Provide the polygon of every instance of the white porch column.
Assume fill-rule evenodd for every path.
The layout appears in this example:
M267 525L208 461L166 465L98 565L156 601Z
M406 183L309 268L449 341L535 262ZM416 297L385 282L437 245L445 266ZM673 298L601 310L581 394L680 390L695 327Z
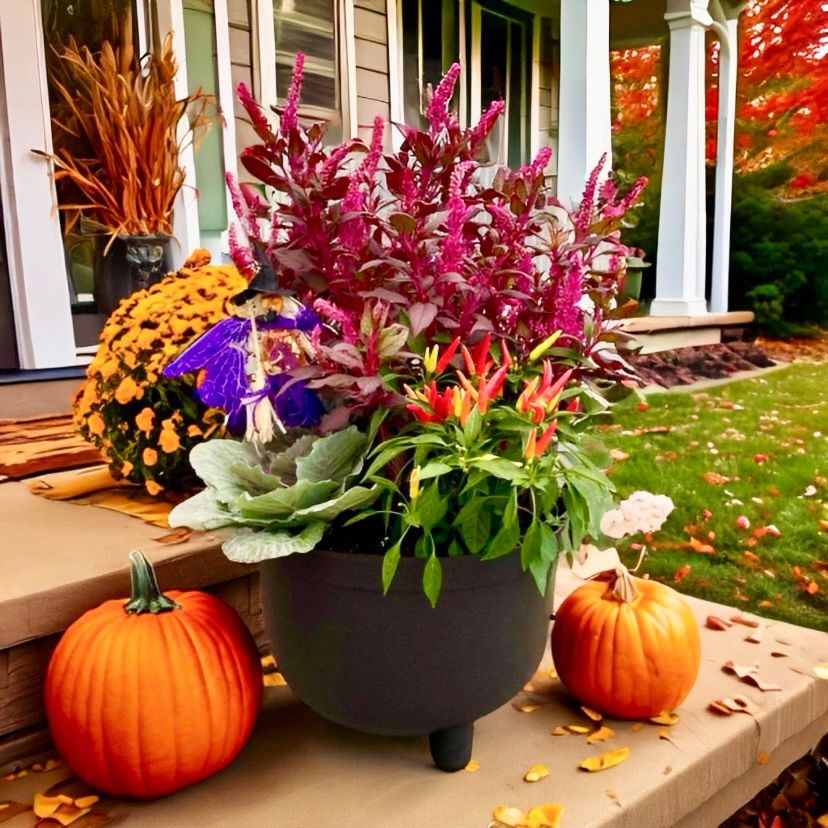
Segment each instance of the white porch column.
M659 222L656 297L649 312L655 316L687 316L707 313L705 297L705 225L704 114L705 29L713 23L708 10L708 0L668 0L665 16L670 29L670 55L665 144Z
M21 369L36 369L73 365L76 361L66 264L49 162L35 155L32 148L52 152L52 141L44 44L39 0L0 2L0 187L2 193L11 291Z
M719 0L712 0L711 11L715 21L713 28L719 38L720 45L719 58L715 215L712 261L710 311L716 313L728 311L730 240L730 232L734 159L734 132L735 126L738 59L738 19L744 5L723 8Z
M560 47L560 69L559 136L557 196L566 207L579 203L587 178L605 152L609 161L604 169L604 178L612 163L610 109L609 17L609 0L561 0Z
M186 137L188 129L186 114L179 123L178 130L179 143L184 143L178 159L185 172L184 184L175 199L173 209L173 238L170 251L172 261L167 262L171 270L177 269L195 248L200 247L200 233L198 219L198 199L193 146ZM168 31L173 33L173 50L178 67L174 81L175 93L178 100L188 95L183 5L182 0L159 0L157 7L157 19L159 34L162 39Z

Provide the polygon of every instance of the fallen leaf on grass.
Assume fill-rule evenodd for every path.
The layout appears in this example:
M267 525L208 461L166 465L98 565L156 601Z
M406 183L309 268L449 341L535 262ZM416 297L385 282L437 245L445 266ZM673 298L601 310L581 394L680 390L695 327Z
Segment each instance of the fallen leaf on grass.
M748 518L743 515L739 515L735 520L735 524L737 528L745 530L750 528L750 522Z
M549 775L549 770L544 764L536 764L529 768L524 775L523 779L527 782L537 782Z
M609 450L609 455L612 460L616 462L622 462L630 458L630 454L614 447Z
M601 742L606 741L614 736L614 732L609 726L601 726L599 729L588 735L586 740L589 745L595 742Z
M686 564L676 570L673 576L673 580L676 584L680 582L691 572L691 565Z
M731 481L733 479L729 477L716 472L706 472L700 476L705 482L711 485L723 485Z
M679 720L679 716L676 714L668 711L664 711L657 716L649 718L649 721L656 724L671 726L675 725Z
M465 771L470 773L477 772L480 768L480 764L476 761L472 759L467 764L464 768Z
M712 545L704 542L695 537L690 537L688 543L691 551L701 554L713 555L716 551Z
M583 769L590 772L596 772L613 767L626 760L630 753L630 747L620 747L596 756L588 757L580 763L579 768Z

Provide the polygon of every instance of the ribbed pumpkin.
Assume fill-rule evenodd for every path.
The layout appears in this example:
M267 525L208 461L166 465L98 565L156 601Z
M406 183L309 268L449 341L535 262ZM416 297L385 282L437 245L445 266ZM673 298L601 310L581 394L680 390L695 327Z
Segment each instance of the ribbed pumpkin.
M695 682L700 664L700 643L697 623L688 605L673 589L654 581L635 578L622 567L610 581L589 581L569 595L556 613L552 631L552 653L556 671L565 686L582 704L617 718L626 719L648 718L674 709L683 701Z
M236 612L220 599L199 591L172 591L161 595L150 563L139 549L131 553L132 595L130 600L109 600L84 614L66 630L49 663L45 687L45 706L54 743L71 769L90 786L108 794L149 799L168 794L215 774L235 757L250 735L261 704L263 682L259 656L253 638Z

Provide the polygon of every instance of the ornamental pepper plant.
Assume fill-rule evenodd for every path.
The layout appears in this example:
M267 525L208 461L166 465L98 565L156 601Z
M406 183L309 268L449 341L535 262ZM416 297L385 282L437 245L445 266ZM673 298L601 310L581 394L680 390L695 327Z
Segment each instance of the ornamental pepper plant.
M384 148L385 123L375 121L370 145L355 138L331 149L324 145L324 126L303 124L297 116L304 60L299 54L286 104L267 115L242 84L237 91L261 142L242 151L242 163L261 183L260 188L227 179L238 220L231 232L231 255L250 288L237 298L234 320L177 356L164 373L200 372L203 401L247 420L246 441L214 440L194 448L190 461L208 489L175 509L170 521L199 528L240 527L224 549L234 560L255 561L319 547L344 548L369 535L384 558L383 583L387 591L401 555L424 559L424 590L433 604L441 588L441 556L464 554L488 560L516 550L542 590L559 551L577 548L585 534L601 534L592 516L605 513L613 487L585 449L584 432L607 406L606 389L637 382L614 345L617 335L607 317L623 284L628 250L620 240L622 220L646 182L642 179L622 198L600 161L587 182L581 204L569 210L547 188L548 147L520 169L485 169L477 157L504 106L496 100L475 127L463 129L449 107L460 66L452 67L430 97L426 130L400 125L402 145L391 153ZM364 519L376 529L352 531L348 527ZM290 397L290 421L281 415Z

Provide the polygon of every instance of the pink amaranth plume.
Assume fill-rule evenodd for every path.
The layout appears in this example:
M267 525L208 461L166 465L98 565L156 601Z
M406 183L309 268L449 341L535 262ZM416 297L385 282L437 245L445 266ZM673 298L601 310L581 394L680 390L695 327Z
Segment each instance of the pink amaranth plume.
M495 123L505 109L505 101L501 100L495 100L483 114L477 124L469 133L469 153L473 158L485 142Z
M581 232L586 232L591 224L598 181L601 172L607 159L606 152L601 157L598 163L591 172L584 191L581 202L573 216L573 222L577 230Z
M548 165L552 155L552 147L545 146L540 149L536 157L530 164L522 166L518 172L530 175L533 179L542 174Z
M241 229L247 237L260 241L261 239L259 228L254 214L251 210L248 202L244 195L234 174L228 171L225 175L225 179L235 213L241 225Z
M296 55L292 78L287 97L286 104L280 118L280 127L283 134L287 134L289 130L296 128L297 124L297 114L302 83L305 57L303 52L297 52Z
M457 80L460 74L460 63L454 63L444 76L433 93L427 108L426 115L433 132L438 132L451 121L448 108Z
M458 164L452 173L449 190L450 196L447 204L446 235L442 242L437 264L439 273L458 272L462 263L464 249L463 226L467 210L462 194L466 176L473 165L469 160Z
M260 265L256 259L252 249L246 244L247 240L245 237L243 242L239 236L239 228L237 222L232 222L229 228L228 239L230 256L235 266L243 277L249 282L253 279L260 269Z
M244 83L240 82L237 87L237 96L251 120L254 129L263 142L267 143L271 143L275 141L275 136L270 127L270 125L260 106L253 98L250 92Z
M313 310L321 317L337 323L341 326L341 331L343 339L350 344L354 344L358 339L357 331L353 321L347 313L332 302L320 298L315 300L313 304Z

